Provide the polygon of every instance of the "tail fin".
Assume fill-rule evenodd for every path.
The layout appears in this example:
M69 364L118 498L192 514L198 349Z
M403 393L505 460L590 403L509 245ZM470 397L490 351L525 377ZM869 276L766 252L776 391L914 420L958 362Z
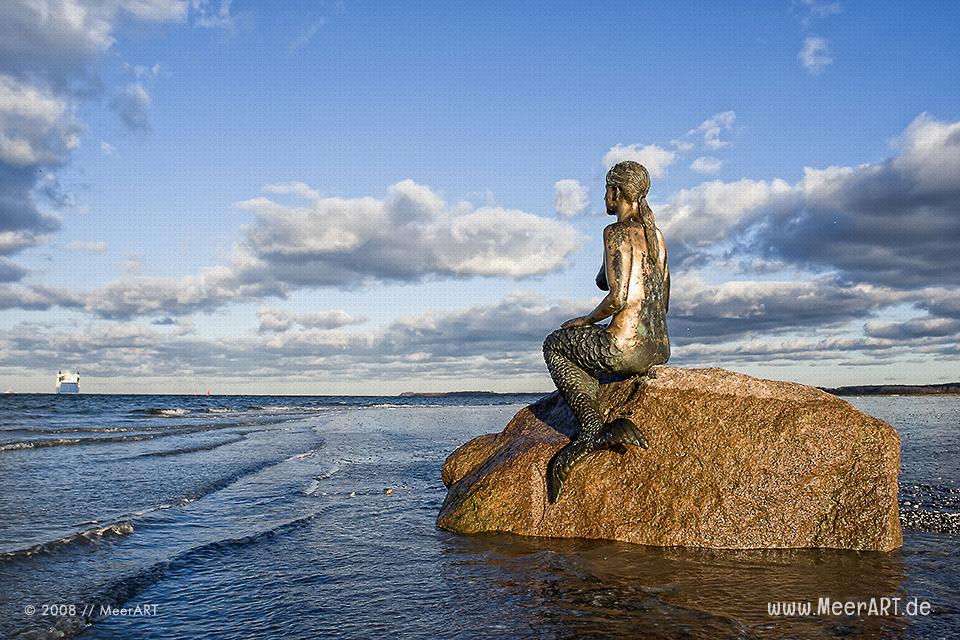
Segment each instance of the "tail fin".
M647 440L636 424L627 418L621 417L606 425L602 436L608 445L632 445L647 449L649 445Z

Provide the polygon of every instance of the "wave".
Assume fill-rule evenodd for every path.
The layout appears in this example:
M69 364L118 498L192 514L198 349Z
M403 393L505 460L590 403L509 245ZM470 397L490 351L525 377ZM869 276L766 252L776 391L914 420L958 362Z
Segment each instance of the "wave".
M171 417L183 416L192 412L188 409L184 408L147 408L143 409L134 409L129 411L128 415L150 416Z
M233 439L189 447L185 447L169 450L165 450L154 452L148 452L134 457L165 457L178 455L212 450L223 446L236 443L245 439L243 435Z
M0 553L0 561L8 561L31 557L40 554L48 554L76 544L89 544L106 537L117 537L132 534L135 528L132 522L124 520L103 526L94 527L73 533L54 540L34 545L28 548Z
M307 406L303 405L271 405L257 406L253 407L254 410L268 412L280 412L289 413L296 412L305 413L330 411L342 408L344 404L332 403L328 405Z
M279 420L267 421L229 422L204 425L179 425L167 427L145 427L130 429L136 433L128 435L97 437L58 438L18 441L4 443L0 444L0 452L39 448L139 441L179 435L185 435L231 428L265 426L277 424ZM59 433L56 431L46 431L36 430L35 433Z
M41 553L53 553L76 543L91 542L104 537L118 536L133 533L134 529L133 520L154 512L188 505L206 496L225 488L247 476L290 459L291 458L266 460L247 467L227 476L203 485L191 493L171 499L158 505L134 512L111 524L85 529L51 541L40 543L24 549L0 553L0 561L28 558ZM95 520L84 524L96 524Z
M183 506L224 488L236 482L244 477L258 472L269 467L274 466L290 459L268 459L240 470L235 473L203 485L195 491L176 499L169 504L172 506ZM322 448L322 443L319 448Z
M245 536L206 543L179 553L166 560L151 565L135 573L116 580L85 599L98 604L86 614L58 617L53 626L46 628L46 637L68 638L78 635L103 618L101 614L101 605L111 608L121 608L147 589L165 578L170 571L191 567L198 564L209 564L211 559L224 553L244 548L249 545L274 538L307 525L317 518L323 510L319 509L309 514L277 525L268 529Z
M309 496L315 496L323 481L328 479L340 471L340 467L335 466L325 473L322 474L313 478L307 486L303 490L303 494Z
M68 438L48 439L28 441L19 441L0 444L0 452L49 447L81 445L116 442L136 441L152 439L166 435L174 435L172 434L141 434L137 435L130 435L106 437L82 438Z

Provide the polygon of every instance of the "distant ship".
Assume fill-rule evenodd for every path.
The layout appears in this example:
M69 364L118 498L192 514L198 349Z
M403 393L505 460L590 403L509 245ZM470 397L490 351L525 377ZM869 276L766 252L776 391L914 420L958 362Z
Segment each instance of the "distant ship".
M80 378L79 373L72 373L61 371L59 371L57 378L56 393L61 394L72 394L79 393L79 384Z

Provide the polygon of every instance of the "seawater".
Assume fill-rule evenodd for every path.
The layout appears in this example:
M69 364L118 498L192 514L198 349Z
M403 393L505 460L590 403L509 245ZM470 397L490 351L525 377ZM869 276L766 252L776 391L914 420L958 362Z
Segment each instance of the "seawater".
M902 441L901 502L905 547L889 554L821 550L727 551L646 547L612 542L532 539L506 535L463 536L435 530L434 521L445 494L438 472L446 455L473 435L497 431L534 396L461 396L452 398L109 396L8 395L0 397L0 637L7 638L429 638L571 638L624 636L649 638L858 637L924 638L953 636L960 632L960 523L960 396L848 398L855 406L896 426ZM846 603L898 598L899 615L817 615L820 598ZM812 615L770 615L772 605L812 602ZM903 611L910 601L930 603L928 615Z

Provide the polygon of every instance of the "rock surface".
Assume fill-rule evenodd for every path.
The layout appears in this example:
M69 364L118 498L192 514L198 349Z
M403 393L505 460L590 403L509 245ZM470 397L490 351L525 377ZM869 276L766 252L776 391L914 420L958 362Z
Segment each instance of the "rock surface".
M600 397L609 419L628 416L641 428L651 445L648 450L628 446L623 452L600 451L573 470L556 505L547 503L545 476L548 461L578 431L577 423L561 396L556 392L521 410L500 434L487 434L471 440L452 453L443 465L442 478L449 491L436 523L442 529L466 533L501 531L533 536L609 539L650 545L725 548L786 548L821 547L889 551L903 543L898 514L899 436L890 425L862 413L843 400L805 385L760 379L723 370L656 367L653 380L632 379L603 385Z

